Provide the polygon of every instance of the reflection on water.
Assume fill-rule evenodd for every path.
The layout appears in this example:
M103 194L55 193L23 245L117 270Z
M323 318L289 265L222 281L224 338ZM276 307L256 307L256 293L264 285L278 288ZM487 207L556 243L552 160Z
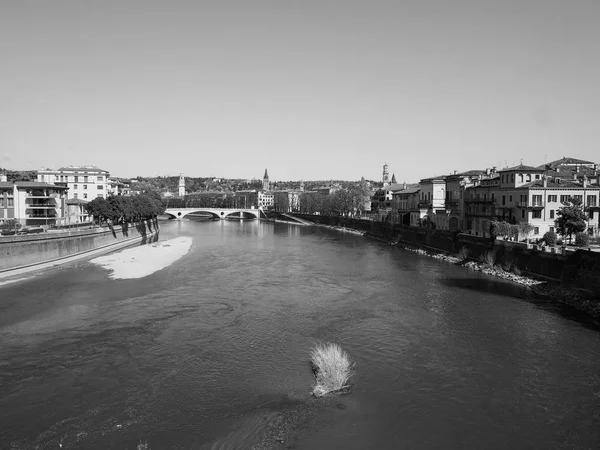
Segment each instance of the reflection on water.
M50 271L22 283L0 286L0 448L29 449L71 448L114 449L134 448L142 437L154 448L248 449L275 420L308 404L313 377L308 362L309 349L317 341L338 341L357 363L351 394L314 407L314 418L293 445L303 449L328 448L596 448L600 433L594 423L598 418L600 337L596 329L585 326L551 305L524 301L527 290L485 276L355 236L324 229L254 221L184 221L162 222L161 241L182 235L194 238L190 253L172 265L140 280L109 280L107 271L86 262Z

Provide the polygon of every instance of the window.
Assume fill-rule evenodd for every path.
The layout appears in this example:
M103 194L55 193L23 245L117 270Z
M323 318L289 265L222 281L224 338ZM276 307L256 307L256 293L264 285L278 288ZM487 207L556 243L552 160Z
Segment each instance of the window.
M521 218L525 218L525 211L523 208L521 211Z
M97 185L97 189L100 190L102 190L104 186L102 185Z
M506 203L506 198L504 194L502 197L502 205L505 205Z
M509 202L511 202L511 204L513 200L512 195L509 195Z
M536 174L535 177L536 180L539 180L540 179L540 175L538 174Z
M519 182L522 183L523 181L523 174L519 174L518 176L519 178Z
M569 195L561 195L560 198L560 202L563 203L568 202L570 197Z
M550 226L549 229L550 232L554 232L555 231L553 226Z
M532 218L535 219L541 219L541 210L533 210L532 213Z
M77 199L78 197L78 193L74 193L74 198Z
M555 218L555 210L550 210L550 218L553 219Z
M85 200L86 198L87 200L87 193L85 193L83 195Z
M557 195L548 195L548 202L557 202Z
M492 193L492 202L496 201L495 200L495 195L496 194Z
M14 198L7 198L7 207L14 207Z
M511 174L511 183L514 183L515 179L515 174Z
M527 174L526 179L527 182L531 182L531 174Z
M97 194L97 198L102 198L103 196L103 194L99 193Z
M597 202L596 201L596 196L592 195L588 195L587 198L587 205L590 206L596 206Z
M87 189L87 185L84 184L83 187L84 191L85 190Z
M97 179L100 183L101 182L103 181L103 176L98 176Z
M74 184L73 187L73 189L78 189L78 185L76 184Z
M581 202L583 201L583 196L581 195L573 195L572 198Z
M78 176L74 176L74 181L76 184L79 180L79 177Z
M589 219L592 220L594 219L594 211L592 210L590 210L588 214Z
M86 176L88 175L84 176L84 183L87 183L88 181L88 176Z
M521 195L520 197L520 201L523 202L527 202L527 195L525 194L526 195Z
M534 235L539 235L539 227L534 227Z
M533 206L542 206L542 195L534 195L533 194L532 199Z

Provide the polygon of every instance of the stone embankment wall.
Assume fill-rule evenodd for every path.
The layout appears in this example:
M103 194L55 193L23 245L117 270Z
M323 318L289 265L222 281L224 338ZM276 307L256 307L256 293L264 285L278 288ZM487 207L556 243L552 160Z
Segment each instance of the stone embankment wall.
M94 250L105 248L109 250L113 247L146 243L158 234L158 220L140 222L135 224L128 224L82 230L81 229L61 232L50 232L32 235L4 236L0 238L0 272L6 272L14 269L46 263L88 253Z
M305 215L298 216L316 223L351 228L366 232L366 235L390 241L396 241L408 245L448 254L457 254L464 246L468 251L468 258L477 260L488 251L492 255L494 264L516 266L526 275L532 275L559 282L564 287L577 290L600 299L600 253L585 250L567 251L563 253L561 249L555 249L551 252L532 245L499 239L493 240L476 236L442 230L433 230L366 220L361 220L349 218Z

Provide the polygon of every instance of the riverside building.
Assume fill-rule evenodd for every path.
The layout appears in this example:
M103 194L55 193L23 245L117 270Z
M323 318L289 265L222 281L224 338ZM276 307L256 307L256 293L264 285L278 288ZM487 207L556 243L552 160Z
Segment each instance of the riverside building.
M0 223L13 219L25 226L49 226L66 224L68 221L66 204L67 196L67 187L39 182L10 182L2 181L0 185Z
M109 172L92 165L85 165L83 166L70 166L59 168L58 170L44 169L38 171L37 181L68 187L70 198L85 200L86 202L99 197L106 198L110 192Z

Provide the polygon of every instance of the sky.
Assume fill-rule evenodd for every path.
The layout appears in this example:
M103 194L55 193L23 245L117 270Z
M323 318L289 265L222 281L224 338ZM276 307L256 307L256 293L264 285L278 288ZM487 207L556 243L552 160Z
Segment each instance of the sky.
M600 162L600 0L416 0L412 1L296 0L191 0L1 0L0 5L0 167L17 170L93 164L121 177L179 175L261 179L266 167L272 180L380 179L384 162L400 182L465 170L510 166L520 163L538 165L567 156Z

